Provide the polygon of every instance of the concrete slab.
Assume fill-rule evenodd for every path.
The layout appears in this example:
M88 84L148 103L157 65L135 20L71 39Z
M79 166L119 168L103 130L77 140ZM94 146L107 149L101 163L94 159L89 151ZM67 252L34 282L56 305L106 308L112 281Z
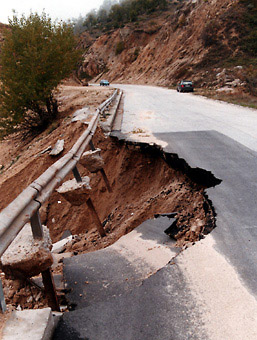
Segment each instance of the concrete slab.
M85 203L88 199L90 194L91 189L90 184L90 177L86 176L82 178L82 182L77 182L75 178L71 180L69 180L65 182L58 188L56 190L60 195L64 197L65 201L66 200L73 205L78 206Z
M6 323L3 331L2 340L21 340L25 339L42 340L47 340L51 339L55 326L55 324L51 309L52 308L43 308L45 309L14 311L11 316Z
M30 277L35 276L39 274L43 271L49 268L52 264L53 260L51 252L52 244L48 228L45 226L43 226L43 230L44 236L42 240L35 240L33 237L30 224L28 222L7 249L1 258L2 270L7 274L13 275L11 274L16 271L21 272L26 275Z
M91 172L94 173L100 170L104 167L104 161L102 157L101 156L101 149L97 148L97 149L84 152L81 157L80 162L81 166L82 165Z

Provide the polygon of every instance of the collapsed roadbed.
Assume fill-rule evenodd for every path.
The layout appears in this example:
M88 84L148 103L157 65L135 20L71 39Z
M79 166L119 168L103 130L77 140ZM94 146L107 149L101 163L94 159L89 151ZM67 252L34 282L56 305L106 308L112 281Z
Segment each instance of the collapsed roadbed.
M167 214L174 213L175 219L165 228L167 233L175 240L173 246L179 249L186 247L201 239L215 227L215 212L205 192L205 188L216 185L219 181L210 174L201 169L193 170L182 160L175 155L167 154L158 147L142 143L127 142L114 137L106 137L99 127L94 137L94 145L100 148L105 164L104 168L112 189L111 193L106 189L106 185L99 173L89 173L84 167L78 167L82 176L90 176L91 198L107 235L102 238L97 231L93 217L87 205L73 206L62 198L57 191L53 193L49 200L41 209L41 217L44 225L48 226L53 242L57 242L66 235L73 235L56 256L56 262L54 268L56 274L61 274L63 258L77 255L105 248L116 242L119 238L128 233L145 221L153 218L159 214ZM11 304L15 308L41 308L47 305L43 291L39 289L35 285L31 287L31 282L20 280L10 280L5 278L4 282L7 304Z

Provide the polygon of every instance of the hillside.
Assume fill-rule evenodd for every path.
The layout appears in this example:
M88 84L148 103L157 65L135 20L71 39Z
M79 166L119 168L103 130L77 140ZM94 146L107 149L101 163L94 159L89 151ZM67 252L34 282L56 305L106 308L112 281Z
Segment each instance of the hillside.
M97 80L101 77L107 78L111 81L120 82L169 86L175 85L180 78L191 78L195 83L197 87L219 89L217 90L231 93L240 91L256 95L256 17L256 0L183 0L170 2L167 10L141 16L136 22L130 22L119 28L109 30L94 39L92 34L84 33L81 37L81 45L86 49L83 64L80 70L80 77Z

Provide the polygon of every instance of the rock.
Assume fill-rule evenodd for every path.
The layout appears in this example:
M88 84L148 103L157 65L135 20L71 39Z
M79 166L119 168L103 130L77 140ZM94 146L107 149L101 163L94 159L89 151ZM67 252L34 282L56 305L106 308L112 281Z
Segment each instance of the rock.
M223 87L222 87L216 90L217 92L221 92L232 93L236 91L232 88L227 86Z
M52 253L54 253L58 254L64 251L65 249L65 245L72 240L73 236L71 235L66 238L59 241L53 244Z
M16 340L27 339L42 340L51 339L56 325L55 324L52 313L51 308L47 308L34 310L25 310L21 311L18 307L17 310L12 312L10 317L4 326L1 339L4 340Z
M1 265L2 269L6 274L8 276L12 276L20 272L29 277L35 276L39 274L43 271L47 269L51 266L53 262L53 258L51 253L52 243L47 226L43 226L43 230L44 236L42 240L34 240L32 233L31 227L29 223L27 223L22 230L8 248L5 252L1 258Z
M216 73L216 77L220 83L221 82L223 81L223 83L226 79L226 71L225 67L222 71L217 74Z
M85 107L85 108L80 109L76 111L73 115L71 122L75 122L80 121L85 122L88 118L89 112L90 114L89 108Z
M37 155L39 156L46 153L51 150L53 149L51 148L53 147L49 146L46 148Z
M82 178L82 182L76 182L76 179L74 179L64 182L56 191L61 195L70 203L75 206L78 206L85 203L88 199L90 194L91 189L90 184L90 178L86 176Z
M63 139L59 139L56 143L54 147L50 153L48 154L52 156L56 156L58 155L63 151L64 147L64 141Z
M101 150L99 149L97 149L93 151L88 151L84 153L83 154L80 160L80 164L84 166L88 170L93 173L94 173L102 169L104 165L104 163L103 159L100 154Z
M202 231L205 225L203 221L199 220L197 220L194 225L192 225L190 229L191 229L191 230L195 235L199 235Z
M241 83L240 79L235 79L235 80L231 82L231 83L233 87L237 87L241 85Z

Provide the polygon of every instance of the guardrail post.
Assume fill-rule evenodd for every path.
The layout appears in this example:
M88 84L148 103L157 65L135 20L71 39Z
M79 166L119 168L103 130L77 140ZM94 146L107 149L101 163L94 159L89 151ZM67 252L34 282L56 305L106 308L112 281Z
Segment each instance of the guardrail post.
M91 212L92 212L93 218L97 226L98 231L101 237L102 237L106 236L106 234L101 222L97 213L93 204L92 200L89 198L86 203L87 203L87 205Z
M48 302L49 307L51 307L53 311L60 311L59 303L58 300L56 292L55 285L53 278L52 273L50 268L49 268L41 273L46 295Z
M101 174L106 185L108 191L111 193L112 191L110 184L104 169L102 169L104 168L100 169ZM92 138L89 143L90 146L92 151L96 150L96 149L93 143Z
M82 179L77 167L78 166L75 166L72 171L75 178L78 183L81 183L82 181Z
M0 310L3 314L6 310L6 305L4 296L2 282L0 277Z
M89 198L86 203L87 203L88 207L91 212L93 216L93 218L97 226L98 231L101 237L106 236L106 234L104 230L101 222L95 208L91 199ZM72 171L75 178L78 183L81 183L82 181L81 175L80 174L76 166L75 166L73 170ZM93 146L93 143L92 144Z
M39 210L36 211L36 212L30 219L31 224L32 232L34 239L42 239L43 237L43 230L39 213Z

